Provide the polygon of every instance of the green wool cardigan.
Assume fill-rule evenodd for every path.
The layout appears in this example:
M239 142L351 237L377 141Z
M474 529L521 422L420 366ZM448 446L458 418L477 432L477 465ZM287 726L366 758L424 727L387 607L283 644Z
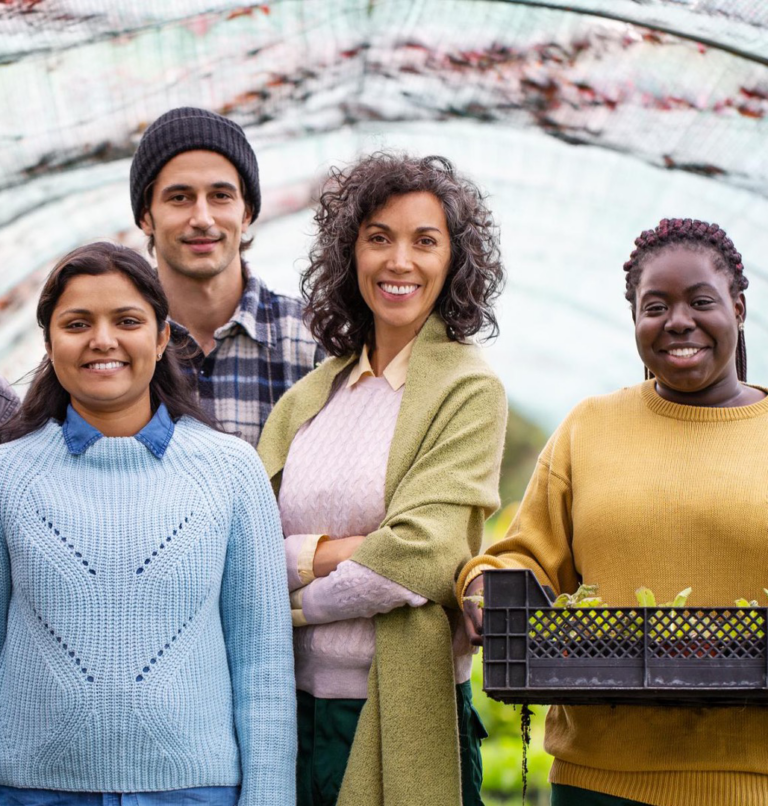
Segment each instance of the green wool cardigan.
M403 607L375 617L376 647L368 685L368 698L362 712L338 802L339 806L460 806L461 792L451 621L457 614L454 584L463 565L480 550L484 520L499 506L498 485L507 411L506 393L500 381L485 363L476 347L449 340L442 318L433 313L417 337L409 363L404 393L388 460L385 487L386 515L378 530L369 534L352 559L430 600L420 608ZM258 449L277 495L290 444L300 427L322 410L333 390L335 380L358 356L330 358L292 387L279 401L266 423Z

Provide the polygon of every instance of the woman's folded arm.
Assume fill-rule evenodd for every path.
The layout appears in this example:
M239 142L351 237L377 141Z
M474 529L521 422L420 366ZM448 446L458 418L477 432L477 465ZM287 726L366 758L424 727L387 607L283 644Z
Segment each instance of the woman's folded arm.
M370 618L381 613L386 613L398 607L406 606L417 607L424 605L429 600L351 560L342 563L330 575L316 579L292 596L292 607L301 610L307 624L319 624L361 617Z

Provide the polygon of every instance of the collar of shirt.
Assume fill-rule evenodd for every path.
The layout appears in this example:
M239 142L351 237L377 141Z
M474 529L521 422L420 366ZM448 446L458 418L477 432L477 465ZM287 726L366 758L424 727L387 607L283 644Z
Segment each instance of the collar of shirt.
M135 435L135 439L145 445L157 459L162 459L173 435L174 429L174 424L165 405L161 403L157 410L148 424L139 432ZM63 434L68 451L73 455L81 455L92 445L104 436L101 432L91 425L76 412L70 404L67 408L66 418L62 426Z
M406 380L408 365L416 338L414 338L394 357L384 370L382 374L394 391L398 390L405 384ZM353 369L347 381L347 387L352 387L364 377L375 376L370 361L367 345L363 345L360 357Z
M0 376L0 424L2 424L14 414L19 406L19 402L18 398L4 379Z
M255 276L251 274L246 264L243 262L243 272L245 283L244 290L237 308L229 321L217 329L214 333L214 338L218 340L232 334L238 327L244 330L251 339L271 349L276 345L276 337L271 298L268 288ZM171 327L176 335L190 336L188 330L178 323L171 320Z

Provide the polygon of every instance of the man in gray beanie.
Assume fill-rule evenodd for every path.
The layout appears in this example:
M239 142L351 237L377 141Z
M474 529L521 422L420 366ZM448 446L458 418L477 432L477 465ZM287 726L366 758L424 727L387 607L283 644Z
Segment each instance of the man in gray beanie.
M300 300L272 293L246 266L241 253L251 244L245 233L260 212L261 200L257 159L241 127L225 117L203 109L183 107L165 113L145 130L130 168L130 196L135 221L149 238L148 248L156 257L159 276L170 302L172 338L189 354L201 406L229 431L237 432L255 447L268 414L281 395L324 357L302 322Z

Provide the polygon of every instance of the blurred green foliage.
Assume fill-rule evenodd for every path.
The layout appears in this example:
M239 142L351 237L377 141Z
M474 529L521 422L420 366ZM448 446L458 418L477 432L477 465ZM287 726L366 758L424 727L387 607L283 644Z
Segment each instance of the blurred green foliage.
M482 743L482 754L484 771L483 798L486 806L495 806L502 804L521 803L522 787L522 744L520 722L521 707L499 703L487 697L482 690L482 654L477 654L474 660L472 676L473 702L489 735ZM528 792L526 801L529 806L544 806L549 803L549 786L547 780L552 758L543 750L544 723L547 707L532 707L531 740L528 752Z
M521 500L537 459L548 437L547 433L518 413L510 405L506 430L504 455L501 468L500 491L502 506Z
M484 773L483 798L486 806L508 806L512 803L522 803L522 743L520 723L521 708L499 703L487 697L482 690L482 653L474 658L472 681L474 703L489 734L482 746ZM485 546L503 537L522 497L538 456L547 439L547 434L510 407L500 485L502 508L486 525ZM528 791L526 801L529 806L544 806L549 804L549 786L547 780L552 759L543 749L544 723L547 707L534 707L531 725L531 741L528 753Z

